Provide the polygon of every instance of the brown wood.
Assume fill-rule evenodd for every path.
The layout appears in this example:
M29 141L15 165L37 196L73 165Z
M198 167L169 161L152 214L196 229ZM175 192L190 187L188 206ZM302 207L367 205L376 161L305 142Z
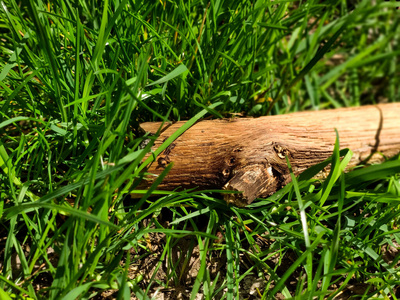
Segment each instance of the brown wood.
M243 118L216 120L206 120L198 122L173 142L148 169L149 173L160 174L169 162L174 162L174 166L157 189L172 190L178 188L224 189L244 192L240 194L225 194L225 200L239 206L244 206L252 202L255 198L268 196L272 194L290 181L290 176L285 157L287 154L296 175L329 157L332 153L336 137L335 128L339 131L340 149L348 148L355 152L349 166L351 167L361 163L376 163L384 160L383 156L390 157L400 153L400 103L330 110L306 112L256 118ZM152 150L159 147L163 141L185 123L183 122L165 125ZM156 133L162 123L144 123L140 126L147 132ZM152 183L150 179L143 184L148 186Z

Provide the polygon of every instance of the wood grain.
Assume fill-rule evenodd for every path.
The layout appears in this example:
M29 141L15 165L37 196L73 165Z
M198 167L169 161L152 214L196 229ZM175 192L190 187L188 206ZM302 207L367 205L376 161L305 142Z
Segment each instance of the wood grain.
M355 152L349 166L351 167L361 163L376 163L384 160L383 156L390 157L400 153L400 104L392 103L350 108L296 113L256 118L243 118L200 121L175 140L173 144L161 154L149 168L149 172L158 175L170 162L174 162L174 166L157 189L172 190L178 188L223 189L242 191L242 194L231 194L225 196L227 201L239 206L244 206L252 202L255 198L268 196L289 182L290 176L286 163L285 154L289 157L294 173L299 174L307 168L324 160L332 154L336 136L335 128L339 131L340 149L348 148ZM165 126L154 145L153 150L159 147L163 141L185 123L177 122ZM144 123L140 126L147 132L156 133L162 123ZM150 185L152 180L143 183L142 188Z

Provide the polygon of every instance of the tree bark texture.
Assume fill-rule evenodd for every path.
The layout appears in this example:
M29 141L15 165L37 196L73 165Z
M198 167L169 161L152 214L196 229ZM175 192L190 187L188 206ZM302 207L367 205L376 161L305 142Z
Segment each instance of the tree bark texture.
M149 168L147 172L158 175L172 161L175 165L157 188L161 190L173 190L179 188L224 189L243 192L234 194L225 194L225 200L238 206L244 206L252 202L255 198L269 196L289 182L290 175L285 156L289 158L294 174L297 175L309 167L323 161L331 155L336 140L335 127L338 131L341 149L348 148L355 152L348 167L356 166L361 163L376 163L384 160L383 156L390 157L400 153L400 103L392 103L350 108L296 113L255 118L238 118L200 121L187 130L159 155ZM153 150L157 148L173 133L185 123L165 124L158 139L154 143ZM155 134L160 127L161 123L152 122L140 124L144 131ZM142 187L149 186L153 181L149 179L143 183Z

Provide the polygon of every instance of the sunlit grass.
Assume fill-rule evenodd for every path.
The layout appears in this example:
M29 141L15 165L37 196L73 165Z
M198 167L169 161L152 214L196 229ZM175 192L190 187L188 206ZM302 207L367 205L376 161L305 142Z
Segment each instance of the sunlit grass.
M259 199L246 208L227 207L219 193L209 191L157 192L157 185L168 172L168 167L154 184L139 200L131 198L153 156L142 163L152 144L141 148L142 141L150 137L139 130L139 122L190 120L158 149L159 153L196 121L206 116L221 117L236 113L253 116L386 102L399 101L400 76L398 71L400 16L393 2L354 1L353 7L346 1L257 1L211 2L193 1L20 1L1 1L0 36L0 217L0 297L43 299L88 299L114 289L117 299L150 299L153 292L183 287L192 300L201 292L206 299L237 299L246 278L260 278L262 283L257 296L266 299L300 297L304 299L332 299L357 283L365 285L361 299L377 295L399 298L399 252L388 260L388 248L399 248L400 163L397 158L383 164L342 174L352 151L340 150L340 137L330 160L308 171L268 199ZM132 268L149 260L153 255L158 260L151 274L135 273ZM311 178L330 161L333 167L327 180L322 183ZM195 255L201 262L189 285L183 279ZM211 268L213 260L224 262L215 271ZM166 273L163 281L157 277L157 271Z

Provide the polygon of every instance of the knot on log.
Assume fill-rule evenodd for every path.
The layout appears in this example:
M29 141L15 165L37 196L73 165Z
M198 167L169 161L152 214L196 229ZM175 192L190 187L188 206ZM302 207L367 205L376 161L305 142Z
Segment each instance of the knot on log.
M290 157L290 152L288 148L277 143L273 143L273 148L277 155L280 159L285 159L286 156Z
M274 176L273 169L271 166L263 164L251 164L235 170L233 177L226 183L223 189L233 191L242 192L240 193L225 194L224 198L227 203L235 205L239 207L243 207L249 204L260 195L266 193L276 191L277 187L279 184L279 177Z

